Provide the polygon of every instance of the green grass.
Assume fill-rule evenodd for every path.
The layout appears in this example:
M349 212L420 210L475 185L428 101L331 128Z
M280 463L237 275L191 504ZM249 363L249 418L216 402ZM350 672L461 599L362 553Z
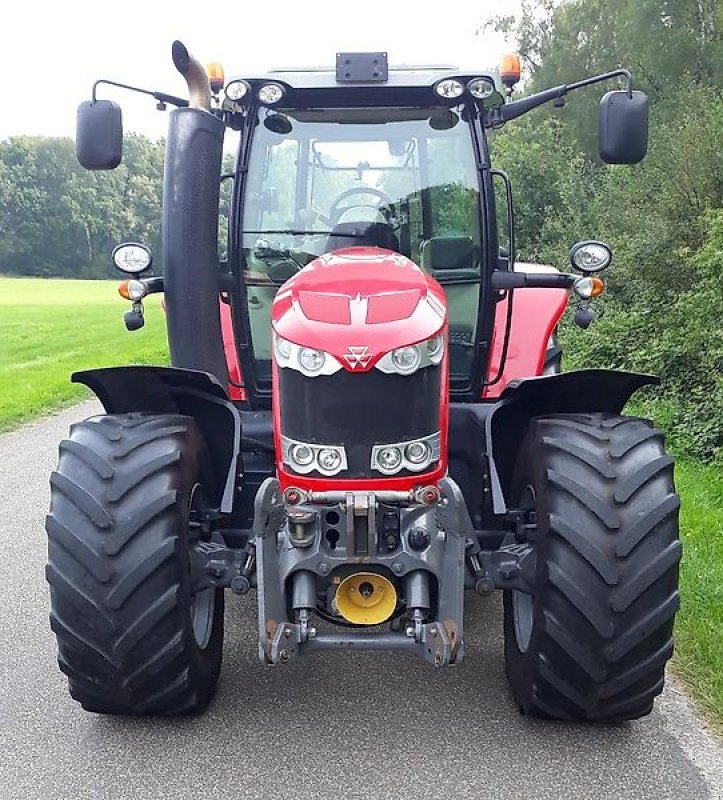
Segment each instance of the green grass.
M69 381L70 373L78 369L129 363L167 363L167 354L164 319L156 296L147 301L146 327L132 334L126 331L121 317L129 304L118 297L115 282L0 278L0 431L89 395L88 390ZM677 621L674 669L683 678L700 707L719 731L723 732L723 469L684 461L676 465L676 484L682 497L681 526L685 549L681 572L682 609Z
M130 307L117 293L117 281L83 281L1 277L0 282L0 431L89 396L89 391L77 384L70 383L70 374L78 369L134 363L167 363L167 349L164 322L157 295L146 302L146 326L132 334L125 329L121 314Z
M682 499L681 514L681 532L683 540L683 559L681 567L681 587L682 607L676 625L676 651L673 663L674 669L684 680L698 704L718 732L723 734L723 470L720 465L706 466L690 462L679 462L676 466L676 485Z

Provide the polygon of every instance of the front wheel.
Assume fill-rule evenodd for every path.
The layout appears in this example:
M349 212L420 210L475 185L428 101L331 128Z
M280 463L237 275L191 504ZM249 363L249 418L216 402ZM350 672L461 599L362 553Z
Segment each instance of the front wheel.
M196 530L191 516L205 505L205 490L210 474L205 444L193 419L183 415L129 414L93 417L72 427L70 439L61 443L58 469L51 477L51 508L46 523L49 545L46 575L51 587L51 626L57 638L59 667L68 677L71 696L87 710L111 714L169 715L202 711L213 696L220 669L223 634L223 592L212 589L192 591L189 568L189 542Z
M679 604L678 567L681 554L677 523L679 500L673 485L673 461L663 452L663 436L648 421L606 414L572 414L533 419L517 459L512 489L519 506L535 513L536 527L530 538L536 551L536 577L533 595L507 590L504 596L505 659L509 683L515 700L523 713L556 719L613 721L637 718L651 712L654 698L663 690L665 664L673 653L672 628Z

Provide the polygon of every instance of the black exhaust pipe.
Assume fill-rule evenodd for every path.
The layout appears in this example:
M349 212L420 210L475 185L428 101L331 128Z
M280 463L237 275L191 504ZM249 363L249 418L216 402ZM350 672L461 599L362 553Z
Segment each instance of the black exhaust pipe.
M189 83L190 101L200 107L178 108L170 114L164 173L162 238L164 259L164 287L170 357L173 366L210 372L226 389L228 376L222 340L219 304L217 227L224 123L206 110L205 98L210 95L205 71L180 42L173 42L173 61Z

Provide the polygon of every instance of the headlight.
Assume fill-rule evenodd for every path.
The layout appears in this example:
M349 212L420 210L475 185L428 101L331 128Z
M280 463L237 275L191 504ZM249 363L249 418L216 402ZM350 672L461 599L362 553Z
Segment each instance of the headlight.
M371 463L371 468L386 475L396 474L403 470L415 472L420 472L439 460L441 443L440 433L438 432L429 436L406 442L376 445L372 448Z
M440 81L434 87L435 92L441 97L447 99L456 99L462 96L464 92L464 85L458 80L454 78L448 78Z
M327 473L333 473L338 471L341 464L342 458L339 449L335 448L325 448L318 451L318 463L320 471Z
M442 333L426 341L426 349L427 355L431 362L436 365L440 363L442 359L444 350L444 338Z
M285 361L289 360L292 354L292 347L291 343L278 336L275 339L275 346L277 358L278 361Z
M310 465L314 459L314 452L307 444L293 444L289 450L289 454L291 462L302 467Z
M123 243L114 248L112 255L113 262L117 269L127 274L135 275L143 272L151 267L153 260L151 250L145 245L138 243Z
M259 101L265 105L274 105L281 101L285 93L284 89L281 85L274 83L269 83L261 86L258 91L257 96Z
M408 346L392 350L392 362L399 374L406 375L412 374L419 368L421 361L421 354L419 346Z
M323 367L325 363L325 353L321 351L307 348L300 348L298 356L298 360L301 367L308 372L315 373L319 372Z
M475 99L482 100L490 96L495 90L495 85L489 78L483 77L473 79L467 84L467 88L470 93Z
M604 242L590 241L580 242L573 246L570 255L570 259L572 266L581 272L588 274L597 272L606 268L610 265L612 258L612 253L609 247Z
M397 446L386 446L379 449L376 454L377 468L384 473L390 474L398 471L402 464L402 452Z
M398 348L384 355L376 364L376 368L385 373L392 374L411 375L421 368L440 364L444 354L444 335L441 333L421 343Z
M315 471L329 477L347 469L347 456L343 446L306 443L293 440L282 435L282 459L283 463L297 473L305 475Z
M228 99L234 102L237 102L243 99L250 92L250 86L246 81L237 79L229 82L225 89L225 94Z
M309 377L314 377L320 375L331 375L342 369L341 363L333 356L323 351L305 347L295 344L277 335L274 335L274 353L276 362L279 367L293 369Z
M419 464L424 462L428 459L429 453L429 449L427 443L422 441L417 441L409 444L405 449L405 455L410 462L414 464Z

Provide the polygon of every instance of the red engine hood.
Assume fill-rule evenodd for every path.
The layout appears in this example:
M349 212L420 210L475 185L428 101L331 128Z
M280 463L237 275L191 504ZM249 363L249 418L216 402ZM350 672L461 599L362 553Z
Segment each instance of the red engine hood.
M272 310L272 325L275 332L293 343L325 351L336 357L348 371L368 371L385 354L393 349L425 340L439 333L445 325L447 312L444 292L437 282L404 256L376 247L353 247L335 251L317 258L284 284L277 293Z

